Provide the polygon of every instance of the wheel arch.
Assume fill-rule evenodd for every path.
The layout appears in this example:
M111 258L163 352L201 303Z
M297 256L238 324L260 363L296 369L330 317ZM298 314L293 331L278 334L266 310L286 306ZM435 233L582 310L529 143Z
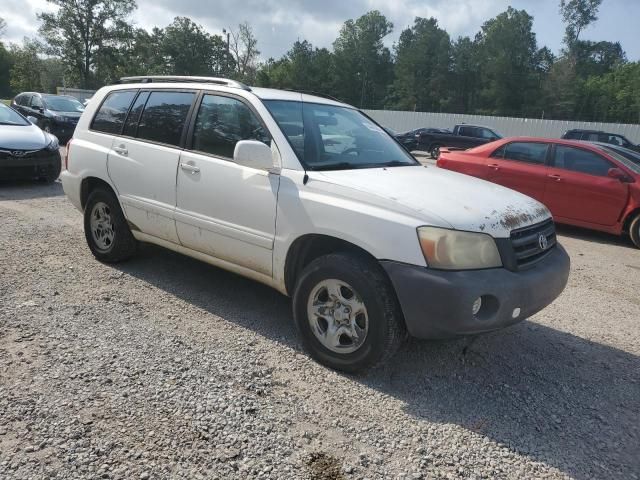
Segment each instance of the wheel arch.
M82 180L80 190L80 200L83 211L90 194L97 188L102 187L110 191L117 197L115 190L109 183L97 177L87 177Z
M287 252L284 270L284 280L286 292L292 296L297 279L306 266L314 260L322 256L333 253L354 253L365 257L373 261L378 265L378 259L365 249L349 241L328 235L322 234L305 234L294 240ZM383 268L380 269L386 274Z
M623 232L627 232L628 233L632 222L636 217L640 215L640 207L638 207L633 210L627 214L624 220L623 225Z

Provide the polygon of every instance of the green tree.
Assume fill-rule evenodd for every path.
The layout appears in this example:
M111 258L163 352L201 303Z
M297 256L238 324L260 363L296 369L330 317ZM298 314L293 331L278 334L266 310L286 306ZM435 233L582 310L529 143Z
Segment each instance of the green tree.
M0 43L0 97L5 98L9 97L12 93L10 85L10 78L9 74L12 64L12 60L9 52L5 47L1 40ZM6 23L3 18L0 17L0 39L3 35L6 27Z
M12 66L10 72L10 83L11 87L14 92L29 91L40 91L42 86L40 73L42 72L43 63L39 56L39 45L34 41L24 38L23 46L11 45L10 52L12 59Z
M442 107L446 105L452 48L450 38L447 32L439 27L436 18L428 19L417 17L413 26L403 31L396 46L395 79L392 90L393 106L403 109L427 111L440 111Z
M335 95L346 102L363 107L372 108L378 108L383 107L388 88L393 79L393 64L390 51L383 44L383 39L392 32L393 24L386 19L379 11L371 11L356 20L348 20L343 26L338 37L333 44L336 76L336 82Z
M572 45L579 40L580 33L588 26L597 20L597 13L603 0L560 0L560 10L563 20L566 25L565 38L566 45L571 49Z
M482 85L482 107L485 112L493 114L521 116L534 113L537 109L532 107L536 102L540 83L537 68L537 59L538 51L536 37L532 29L533 18L524 10L517 10L509 7L507 11L484 23L480 33L476 36L481 61Z
M46 0L59 7L56 12L48 13L39 13L38 17L41 22L39 32L46 42L46 53L60 58L67 68L73 71L78 79L81 87L86 88L98 86L100 82L95 78L94 71L100 66L96 64L102 56L98 53L104 48L114 48L122 39L122 31L136 5L135 0Z
M460 37L452 44L451 55L451 74L449 111L457 113L470 113L474 112L477 106L479 93L481 88L480 79L480 72L481 62L479 56L479 51L478 44L467 37Z

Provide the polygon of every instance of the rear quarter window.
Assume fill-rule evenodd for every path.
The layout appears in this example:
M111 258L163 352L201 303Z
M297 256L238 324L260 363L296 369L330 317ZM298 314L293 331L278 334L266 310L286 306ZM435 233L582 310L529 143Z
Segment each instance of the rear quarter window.
M137 92L130 89L126 91L115 91L108 94L93 119L90 129L96 131L111 134L119 135L122 131L123 125L131 104Z

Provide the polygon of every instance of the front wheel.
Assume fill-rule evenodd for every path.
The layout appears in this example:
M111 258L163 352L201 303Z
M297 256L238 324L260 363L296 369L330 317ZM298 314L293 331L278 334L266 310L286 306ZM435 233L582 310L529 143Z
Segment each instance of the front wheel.
M386 361L395 353L407 335L401 310L393 288L381 267L375 261L356 255L339 253L327 255L314 260L304 269L296 286L293 298L294 319L304 347L315 360L331 368L351 373L359 372Z
M430 149L430 151L429 152L431 157L436 160L439 158L440 154L440 150L441 146L439 145L433 145Z
M631 239L636 247L640 248L640 214L638 214L632 221L630 225L629 232Z
M86 240L93 255L100 261L108 263L114 263L128 259L136 252L137 243L132 234L117 199L113 193L105 189L99 188L92 192L87 201L84 212L84 227Z

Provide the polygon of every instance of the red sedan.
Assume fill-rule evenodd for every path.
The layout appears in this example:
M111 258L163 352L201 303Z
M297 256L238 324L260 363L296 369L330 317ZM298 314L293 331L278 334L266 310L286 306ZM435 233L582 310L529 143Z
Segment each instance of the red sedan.
M629 233L636 246L640 247L640 154L617 146L566 140L518 137L504 139L465 151L451 151L443 149L437 163L439 167L463 173L511 188L539 200L549 208L557 222L616 234Z

